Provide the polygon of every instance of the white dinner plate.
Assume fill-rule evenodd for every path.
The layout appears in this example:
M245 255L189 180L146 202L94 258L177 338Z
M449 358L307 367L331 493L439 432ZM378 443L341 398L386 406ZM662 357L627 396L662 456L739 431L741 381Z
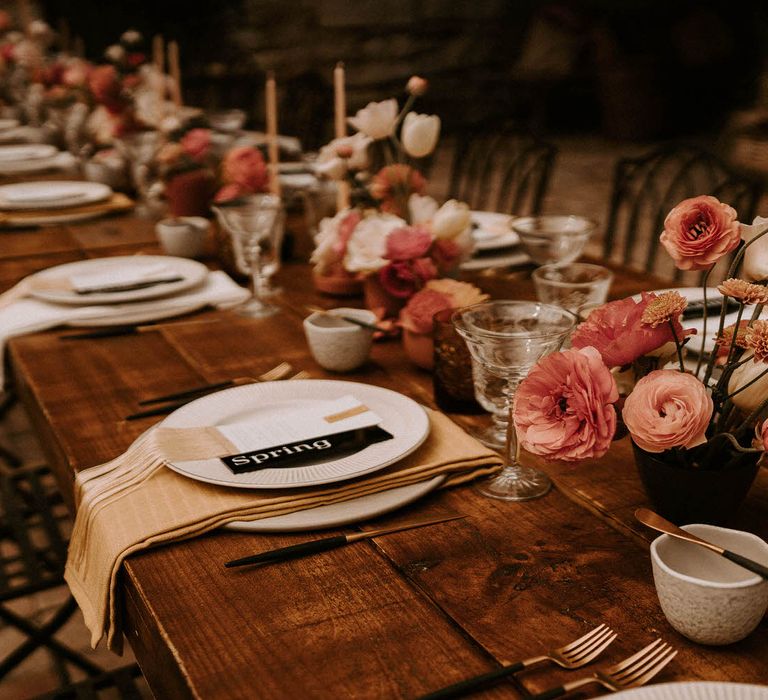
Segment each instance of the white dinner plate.
M28 210L71 207L84 205L105 200L112 195L112 189L101 183L81 181L36 181L0 186L0 209L9 210Z
M405 506L433 491L445 481L447 475L439 475L429 480L359 497L345 501L278 516L251 521L236 521L223 526L224 529L256 533L306 531L336 527L371 519Z
M611 697L625 700L768 700L768 686L725 682L681 682L657 684L616 693Z
M56 155L58 152L57 148L49 144L20 144L18 145L6 145L0 146L0 163L15 162L42 159L48 159Z
M471 211L471 219L474 226L472 232L476 250L480 251L493 250L509 247L519 244L519 235L510 229L514 217L509 215L497 212Z
M41 173L45 171L63 170L72 169L77 163L76 159L70 154L66 152L58 152L54 156L20 161L0 161L0 174L5 175L11 175Z
M203 282L208 274L207 267L197 261L169 256L133 255L83 260L48 268L35 274L34 278L38 280L56 280L86 275L98 275L106 280L113 273L129 271L136 273L137 282L145 270L148 275L147 279L151 279L154 274L164 277L182 277L179 281L155 285L140 289L118 292L79 294L70 289L33 289L30 293L35 297L51 302L70 305L81 305L116 304L146 300L172 295L191 288ZM99 286L106 286L109 282L103 283L99 282ZM154 272L162 269L162 274Z
M513 267L522 266L530 263L530 258L526 253L521 250L513 250L498 254L491 254L477 255L460 264L460 269L466 271L475 271L479 270L503 267Z
M242 488L279 489L321 485L350 479L379 470L407 456L423 443L429 432L429 420L424 408L410 398L396 392L367 384L333 380L293 380L281 382L266 382L237 387L203 397L178 409L161 423L162 427L175 428L209 427L256 420L261 416L276 417L316 403L352 395L382 418L380 427L392 434L392 439L373 444L349 456L292 467L265 469L235 475L219 458L172 462L168 467L187 477L214 484Z
M8 119L0 119L0 131L4 131L14 129L19 126L19 121L16 119L6 118Z

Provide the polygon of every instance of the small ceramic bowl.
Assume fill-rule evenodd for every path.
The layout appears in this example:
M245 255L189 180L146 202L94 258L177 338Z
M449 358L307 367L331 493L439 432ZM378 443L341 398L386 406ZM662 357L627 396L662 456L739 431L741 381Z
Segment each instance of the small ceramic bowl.
M655 585L662 609L670 624L679 632L691 640L702 644L721 645L737 642L752 632L760 622L768 608L768 582L755 574L702 547L681 541L663 534L651 544L651 555ZM725 548L748 557L768 566L768 543L750 533L703 524L683 525L685 530Z
M339 317L347 316L372 324L377 320L373 311L341 307L323 313L314 313L305 319L303 325L311 353L320 366L328 370L336 372L345 372L353 370L364 364L368 357L372 343L373 331L348 322Z
M210 222L205 217L188 216L182 217L163 219L156 224L156 232L162 248L169 255L188 258L196 258L201 256L204 250L205 242L210 226Z

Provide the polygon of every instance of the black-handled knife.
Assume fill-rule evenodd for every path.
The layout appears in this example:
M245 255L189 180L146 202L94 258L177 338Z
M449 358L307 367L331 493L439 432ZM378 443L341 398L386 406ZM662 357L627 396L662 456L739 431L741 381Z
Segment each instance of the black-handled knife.
M720 314L722 298L708 299L705 307L703 300L698 300L690 301L682 313L682 319L686 319L699 318L704 310L707 316L711 316ZM739 302L732 298L728 297L726 301L726 312L730 313L739 309Z
M236 559L225 563L225 567L230 568L256 564L269 564L298 558L333 549L362 540L406 530L447 522L468 517L463 515L405 524L398 526L371 531L331 537L302 543Z
M159 285L168 284L181 281L185 278L177 275L172 277L128 284L116 285L106 285L106 286L75 289L74 292L79 295L86 295L104 293L117 293L144 289Z

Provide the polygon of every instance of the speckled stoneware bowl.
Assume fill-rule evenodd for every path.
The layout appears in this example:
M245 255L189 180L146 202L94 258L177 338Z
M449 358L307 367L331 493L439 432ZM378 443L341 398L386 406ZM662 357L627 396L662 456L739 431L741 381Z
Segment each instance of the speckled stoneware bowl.
M722 645L736 642L744 638L756 628L768 608L768 582L755 574L702 547L662 535L651 544L651 555L655 585L663 612L672 626L683 635L695 642L711 645ZM683 525L685 530L713 543L768 566L768 543L750 533L703 524Z
M313 358L325 369L336 372L352 371L365 363L370 352L372 341L373 331L348 322L339 317L344 316L354 318L370 324L375 324L377 319L373 311L341 307L323 313L314 313L304 320L304 330Z

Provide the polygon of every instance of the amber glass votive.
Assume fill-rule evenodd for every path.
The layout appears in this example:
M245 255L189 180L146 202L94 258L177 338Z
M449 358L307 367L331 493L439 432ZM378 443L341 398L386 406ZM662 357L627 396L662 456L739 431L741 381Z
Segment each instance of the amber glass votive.
M444 309L433 316L434 357L433 384L435 401L439 408L447 412L464 413L482 413L484 409L476 402L473 382L471 357L465 341L456 331L451 321L454 309Z

